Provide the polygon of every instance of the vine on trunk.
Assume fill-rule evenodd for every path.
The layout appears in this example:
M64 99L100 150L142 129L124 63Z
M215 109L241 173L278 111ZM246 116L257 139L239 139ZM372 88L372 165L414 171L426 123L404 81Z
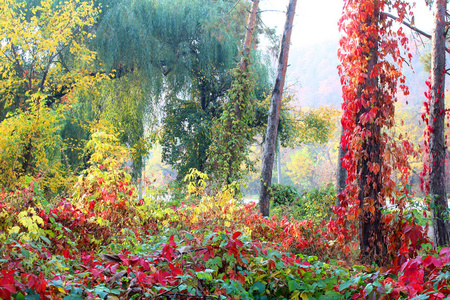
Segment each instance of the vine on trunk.
M345 0L343 15L339 23L339 29L343 34L338 52L341 64L338 68L342 86L343 96L342 106L344 113L341 121L345 131L342 137L341 146L349 149L342 162L344 167L348 171L347 188L340 196L341 207L337 208L338 220L347 230L343 235L348 239L359 231L361 258L364 263L376 263L384 265L393 262L399 264L416 250L418 239L410 238L411 228L418 229L409 221L404 219L403 212L407 198L401 195L409 195L407 186L410 169L407 159L414 151L406 136L395 136L388 131L394 124L396 94L399 88L405 94L409 93L401 71L403 63L411 60L412 56L409 52L408 40L401 27L393 26L394 21L387 18L383 11L387 9L395 11L399 18L395 22L402 22L409 10L409 5L403 0L390 1L386 0ZM387 212L387 205L396 212L391 213ZM396 179L400 181L401 187L396 187Z

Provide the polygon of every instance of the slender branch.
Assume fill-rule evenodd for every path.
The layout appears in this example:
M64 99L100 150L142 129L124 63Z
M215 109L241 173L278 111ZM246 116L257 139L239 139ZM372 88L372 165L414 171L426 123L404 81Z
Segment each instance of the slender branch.
M401 23L409 28L414 31L431 40L431 35L426 33L425 32L410 24L404 21L401 22ZM386 16L395 20L398 20L399 18L389 13L383 12L380 13ZM446 52L450 54L450 50L447 48L446 47Z
M14 44L11 43L11 48L14 58L16 64L18 69L19 69L20 74L21 72L21 77L23 76L24 72L24 71L20 64L20 59L19 61L18 55L15 48Z
M237 1L229 11L223 16L222 17L221 19L224 19L224 17L228 16L236 7L239 3L240 1L241 0L237 0Z
M400 22L412 30L424 36L429 39L431 39L431 35L426 33L423 31L414 26L409 23L408 23L405 21ZM380 13L392 19L396 20L400 19L399 18L389 13L385 12L382 12Z
M261 10L257 13L261 14L259 13L268 12L274 12L281 13L285 14L286 13L285 11L277 10Z

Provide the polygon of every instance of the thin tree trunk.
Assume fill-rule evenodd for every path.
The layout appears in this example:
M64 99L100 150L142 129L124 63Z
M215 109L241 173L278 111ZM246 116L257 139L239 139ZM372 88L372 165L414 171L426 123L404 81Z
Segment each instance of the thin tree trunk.
M271 185L273 165L274 161L276 140L279 120L280 111L286 72L289 52L290 42L297 0L290 0L286 16L286 20L279 57L277 75L272 94L270 107L268 121L262 165L260 194L259 205L259 209L263 216L269 216L270 187Z
M346 186L347 174L347 170L343 167L342 163L345 155L348 149L344 149L340 142L339 147L338 157L337 172L337 180L336 178L337 184L336 182L337 191L336 206L340 206L339 194L343 192L345 190ZM346 129L342 128L341 133L341 138L343 135L345 130Z
M430 194L433 198L433 224L435 239L435 246L443 246L449 244L449 236L446 218L448 217L448 205L445 184L445 135L444 131L445 125L445 68L446 64L445 59L445 33L446 19L445 21L447 0L435 0L434 27L432 35L432 51L431 74L431 93L430 116Z

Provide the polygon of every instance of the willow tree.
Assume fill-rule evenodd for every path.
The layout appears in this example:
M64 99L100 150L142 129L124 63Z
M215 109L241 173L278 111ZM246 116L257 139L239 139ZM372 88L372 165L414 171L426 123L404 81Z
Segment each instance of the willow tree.
M221 116L226 93L230 88L233 76L230 71L235 65L245 32L245 20L242 16L247 8L250 0L238 5L233 1L180 0L176 1L141 1L122 0L113 5L103 16L96 30L97 36L95 44L105 68L125 75L139 70L142 82L146 85L147 96L143 101L150 104L150 99L163 100L155 102L159 107L163 107L162 129L160 134L164 160L177 169L181 178L192 167L203 171L208 157L207 150L211 143L212 120ZM264 83L264 77L259 80Z

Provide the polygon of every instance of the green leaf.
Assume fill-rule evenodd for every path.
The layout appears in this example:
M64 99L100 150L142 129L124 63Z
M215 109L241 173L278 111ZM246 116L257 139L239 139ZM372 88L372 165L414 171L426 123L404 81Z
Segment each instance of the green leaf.
M22 254L26 259L30 259L30 255L29 251L23 248L20 249Z
M46 237L42 235L40 235L40 238L46 243L47 243L48 246L51 246L51 241Z
M365 289L367 294L369 295L373 290L373 285L372 284L368 284Z
M37 294L29 294L25 296L25 299L28 300L40 300L40 296ZM29 291L27 288L27 292Z
M351 285L356 283L359 282L360 278L361 277L354 277L356 278L352 278L349 280L340 284L339 287L339 292L340 292L345 289L351 286Z
M258 281L256 282L255 282L251 289L256 290L260 293L258 294L260 294L264 293L265 289L265 284L259 281Z
M288 283L289 291L292 292L296 290L298 290L299 285L298 284L296 280L290 280Z

